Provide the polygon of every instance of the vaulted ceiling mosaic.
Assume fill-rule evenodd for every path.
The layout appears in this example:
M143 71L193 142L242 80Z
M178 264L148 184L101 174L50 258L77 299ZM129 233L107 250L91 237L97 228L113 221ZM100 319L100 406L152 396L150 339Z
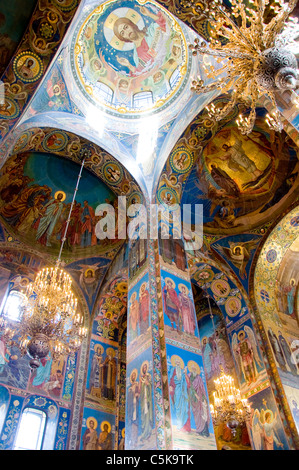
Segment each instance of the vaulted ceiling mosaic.
M105 260L114 258L118 245L94 242L90 234L85 246L78 231L79 213L84 210L85 200L94 212L97 203L108 200L113 203L118 195L125 195L128 202L150 200L203 206L204 228L209 254L226 263L247 289L251 265L258 243L276 216L298 200L298 116L281 134L268 130L264 121L266 103L261 103L254 131L247 137L240 135L236 128L235 119L239 110L246 111L243 104L238 103L224 122L218 123L212 121L205 106L212 101L217 106L225 103L228 97L219 95L219 90L209 94L197 95L190 90L191 81L199 75L208 83L203 64L206 58L191 56L189 45L197 38L209 39L210 29L206 14L195 14L194 2L123 0L104 1L88 0L44 0L28 2L28 10L18 8L19 0L14 0L3 7L0 19L0 57L6 94L4 104L0 106L0 152L2 185L0 215L5 231L10 230L14 238L53 256L57 254L64 217L71 198L71 180L75 186L75 175L84 152L87 157L77 201L67 244L67 260L80 276L82 257L87 258L101 273L108 267ZM49 239L38 231L43 211L51 199L57 207L57 220L53 219ZM86 292L87 303L93 301L95 294L89 286ZM11 11L20 11L19 16L12 17ZM61 178L53 177L58 170Z
M24 4L21 0L13 0L9 2L5 2L1 5L0 20L0 77L7 66L24 34L35 7L36 5L36 0L28 0L26 3L26 9L23 8Z
M171 196L171 203L191 204L194 212L196 204L203 204L204 233L237 234L260 227L273 219L279 212L297 199L298 177L298 146L285 132L279 133L269 130L264 119L265 111L261 107L255 128L249 136L242 136L236 127L235 120L238 109L236 107L225 122L218 124L210 120L206 110L199 114L186 129L171 152L169 159L162 172L158 186L157 199L162 202L161 195L168 191ZM215 104L225 100L224 96L214 101Z

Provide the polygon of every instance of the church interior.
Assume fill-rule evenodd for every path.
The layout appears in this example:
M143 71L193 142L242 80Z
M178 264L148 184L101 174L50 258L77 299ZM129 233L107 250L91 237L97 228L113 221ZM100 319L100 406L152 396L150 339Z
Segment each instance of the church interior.
M9 0L0 6L0 450L299 450L299 95L299 8L294 0L199 0Z

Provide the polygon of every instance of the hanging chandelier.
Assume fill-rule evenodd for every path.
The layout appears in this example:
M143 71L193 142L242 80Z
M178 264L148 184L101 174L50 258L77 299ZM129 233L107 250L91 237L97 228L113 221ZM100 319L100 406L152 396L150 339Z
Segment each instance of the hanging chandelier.
M246 423L250 417L250 406L245 398L241 398L240 390L235 387L234 380L230 375L226 375L222 369L220 376L214 380L216 391L213 392L214 404L210 404L210 409L213 422L215 426L224 423L231 430L233 435L236 435L237 427Z
M231 431L234 437L239 426L245 424L248 420L251 414L251 409L246 398L242 398L241 395L240 390L235 386L233 377L227 374L225 374L222 366L220 366L220 375L214 381L216 390L213 393L214 404L210 404L210 410L213 423L216 427L222 423L226 425ZM215 328L213 315L210 303L209 294L206 295L208 301L210 316L213 326L214 336L216 337L215 332ZM220 363L218 344L216 339L216 350L218 357L218 363Z
M78 301L72 290L72 279L61 267L61 255L67 232L71 214L84 163L84 159L81 166L62 241L58 258L54 267L46 267L38 272L34 281L28 284L20 310L20 321L13 322L4 317L3 312L0 318L0 328L2 332L2 339L12 346L18 347L22 355L28 354L31 359L29 363L31 370L39 367L42 359L50 353L54 361L62 355L74 355L79 349L87 333L87 329L83 325L83 315L77 312Z
M221 121L231 112L236 104L243 103L249 111L246 115L239 114L236 122L241 133L246 136L252 131L256 117L256 108L259 103L259 99L265 96L270 100L271 110L266 117L266 121L271 128L278 131L283 129L282 117L275 96L287 90L294 92L299 86L299 73L296 56L291 50L298 50L298 43L294 42L299 33L298 19L290 16L296 6L297 0L290 0L286 3L278 0L230 0L230 8L223 5L222 0L214 0L207 2L197 2L193 0L189 0L186 5L191 7L195 13L207 18L209 23L211 40L207 43L197 38L190 46L193 55L213 56L217 59L214 65L203 59L202 64L208 79L212 79L211 83L205 85L203 80L199 77L191 82L191 90L199 94L208 92L218 89L222 94L231 93L230 99L226 104L219 106L208 106L208 112L213 121Z

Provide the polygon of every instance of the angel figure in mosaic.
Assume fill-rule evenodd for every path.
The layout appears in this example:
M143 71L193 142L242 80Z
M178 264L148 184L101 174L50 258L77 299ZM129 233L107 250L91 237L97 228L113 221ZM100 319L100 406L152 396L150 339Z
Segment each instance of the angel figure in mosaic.
M260 239L256 239L243 242L235 242L229 241L229 247L222 246L218 244L214 245L215 249L219 251L223 257L233 264L239 271L239 274L242 280L243 279L247 278L246 268L249 262L251 255L252 251L256 249Z
M284 447L283 443L280 441L278 433L278 426L277 413L273 413L272 409L267 409L262 408L261 411L255 408L250 424L253 441L255 450L273 450ZM263 400L265 406L267 401Z

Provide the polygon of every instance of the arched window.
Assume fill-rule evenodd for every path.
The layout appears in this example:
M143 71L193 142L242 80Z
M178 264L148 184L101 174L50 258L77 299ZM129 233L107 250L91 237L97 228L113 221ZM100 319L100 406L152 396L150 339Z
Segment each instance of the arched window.
M113 90L107 85L101 82L98 82L96 86L97 92L98 97L99 97L105 101L106 103L111 104L113 99Z
M26 407L22 413L20 424L18 429L14 446L14 450L42 450L43 439L45 430L47 416L45 412L41 410L34 408Z
M3 311L3 315L9 319L15 321L20 321L21 317L21 306L25 298L25 295L20 292L16 290L12 290L9 294L5 303L5 305Z
M152 92L148 91L144 92L142 92L136 93L133 97L133 107L139 109L147 108L148 107L153 105L153 97Z
M179 70L180 69L176 68L170 77L169 82L171 89L173 89L176 85L178 81L180 76L179 71Z
M8 390L4 387L0 385L0 435L4 424L7 411L10 397Z

